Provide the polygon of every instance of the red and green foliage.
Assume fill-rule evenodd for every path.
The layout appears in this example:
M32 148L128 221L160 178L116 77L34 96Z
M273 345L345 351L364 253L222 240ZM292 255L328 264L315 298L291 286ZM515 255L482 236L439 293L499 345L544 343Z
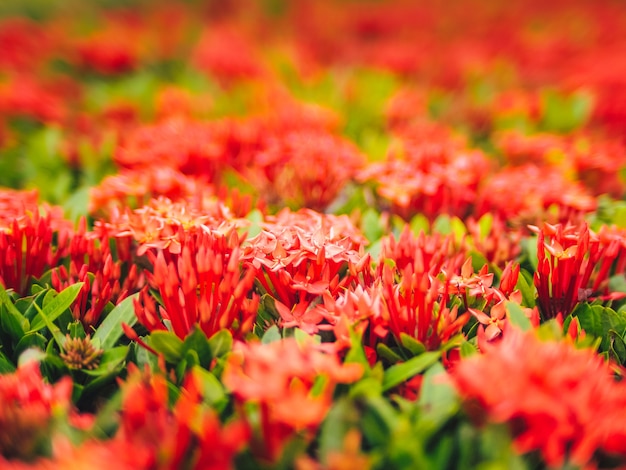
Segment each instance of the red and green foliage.
M626 7L618 1L469 0L420 2L409 0L153 0L4 0L0 2L0 469L411 469L415 468L614 469L626 467L626 35Z

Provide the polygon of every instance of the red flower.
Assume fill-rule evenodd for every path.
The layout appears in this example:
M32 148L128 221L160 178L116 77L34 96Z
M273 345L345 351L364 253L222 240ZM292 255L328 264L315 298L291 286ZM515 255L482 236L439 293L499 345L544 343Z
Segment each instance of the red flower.
M138 209L132 210L127 208L122 212L114 208L108 222L96 221L95 226L96 232L110 235L118 239L130 239L138 244L137 254L141 256L151 248L164 249L172 253L180 253L182 238L185 234L190 234L216 230L223 233L227 233L236 227L238 222L244 225L245 221L232 219L228 209L217 199L203 199L173 202L165 197L150 200L148 204Z
M288 327L297 326L311 333L327 326L320 325L325 318L315 305L326 291L334 296L347 287L371 281L370 255L365 255L362 250L363 238L347 217L321 214L308 209L297 211L282 210L277 216L267 218L262 232L246 242L243 258L251 262L257 271L257 281L265 291L275 298L282 325Z
M567 462L581 466L592 464L600 453L625 455L626 433L623 424L626 401L625 384L615 381L607 364L591 350L577 350L571 343L541 342L533 331L525 333L510 328L500 342L484 345L484 353L458 362L452 372L453 379L460 393L468 404L468 411L475 410L480 413L476 418L509 425L519 452L539 451L548 466L560 467Z
M237 343L234 352L229 358L224 371L223 380L225 384L234 394L239 403L255 403L259 405L261 434L263 441L256 451L263 457L271 461L275 461L287 441L297 433L309 440L313 437L314 432L325 417L331 405L333 392L337 383L350 383L359 379L364 371L359 364L341 364L335 354L323 352L320 346L315 345L312 341L299 345L295 339L285 339L268 344L254 343ZM320 377L324 377L324 387L313 387Z
M243 268L238 235L232 231L228 236L215 233L203 232L193 234L181 234L180 252L176 253L161 250L148 252L148 257L153 266L153 273L148 275L149 284L158 291L164 305L158 307L146 288L141 292L140 299L135 302L135 311L140 322L150 331L166 329L161 320L169 320L173 332L183 340L196 325L209 337L223 328L229 328L235 337L242 337L252 330L260 298L255 294L250 295L254 282L255 270Z
M66 253L69 238L72 231L69 222L63 220L60 208L49 207L45 205L40 206L36 203L37 193L32 193L7 190L0 192L0 208L4 209L0 217L0 282L8 289L13 289L20 295L27 295L32 278L38 278L49 268L57 265ZM51 243L56 236L56 243Z
M294 208L306 207L316 210L323 210L337 197L347 182L354 178L364 161L357 148L348 141L327 132L309 130L279 134L269 139L264 149L256 155L252 166L246 174L271 201L277 204L282 203Z
M168 404L168 387L164 375L140 371L130 364L129 369L129 378L121 385L122 397L121 426L113 440L113 445L119 449L132 448L132 460L136 468L143 469L161 468L174 469L183 467L201 470L208 469L217 470L233 468L233 458L246 444L249 438L249 431L246 424L236 420L223 425L212 410L203 405L203 398L200 385L201 381L192 371L187 375L181 389L181 394L171 410Z
M84 283L72 308L74 318L81 321L87 332L91 326L96 326L104 309L109 302L117 304L130 295L140 290L146 281L140 267L129 259L121 259L111 251L110 243L111 239L105 234L100 236L92 232L86 232L86 221L82 217L77 231L73 234L69 243L69 270L64 265L52 269L51 280L52 287L59 292L69 286L79 282Z
M479 183L489 169L489 163L485 155L479 151L468 149L463 143L456 140L445 130L431 130L432 124L425 126L421 124L402 130L401 143L395 151L391 152L385 162L371 164L361 174L359 178L363 181L371 181L376 184L378 194L392 203L392 209L406 219L410 219L414 214L421 213L433 220L441 213L465 217L474 203Z
M607 282L613 263L617 263L618 272L624 272L626 253L625 237L617 232L611 235L611 230L605 227L601 231L601 237L590 231L586 223L579 227L546 224L542 229L533 226L529 227L538 234L538 267L534 277L534 282L538 292L538 302L544 319L560 317L564 318L573 311L577 304L593 294L608 293Z

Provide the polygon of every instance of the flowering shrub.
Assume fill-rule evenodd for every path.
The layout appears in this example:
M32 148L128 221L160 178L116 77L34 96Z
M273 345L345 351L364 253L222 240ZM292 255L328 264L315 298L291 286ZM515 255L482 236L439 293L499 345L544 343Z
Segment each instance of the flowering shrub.
M626 340L626 175L626 9L618 2L460 1L450 2L300 0L54 2L0 1L0 469L282 469L313 470L446 468L609 469L626 468L625 394Z

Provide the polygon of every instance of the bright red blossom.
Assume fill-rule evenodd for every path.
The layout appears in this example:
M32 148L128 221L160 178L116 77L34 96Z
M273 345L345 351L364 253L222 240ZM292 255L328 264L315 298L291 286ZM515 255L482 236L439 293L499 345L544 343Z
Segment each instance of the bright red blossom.
M254 343L237 343L234 352L229 358L224 371L223 380L225 384L234 394L239 403L258 403L260 418L260 431L263 441L254 446L253 450L269 461L276 461L286 443L296 432L308 441L312 439L315 431L325 417L332 403L332 396L335 386L340 383L352 383L359 379L364 371L359 364L341 364L336 354L324 352L310 340L301 345L294 339L285 339L268 344ZM314 384L323 377L324 385L314 390Z
M508 424L515 440L515 445L520 452L538 451L549 466L559 467L566 463L594 468L593 464L600 455L615 454L623 457L626 446L626 429L623 424L626 407L626 389L624 383L616 382L607 364L591 350L578 350L568 342L541 342L534 332L523 333L515 329L509 329L500 342L484 346L484 353L458 362L452 373L453 380L468 406L470 413L479 419Z

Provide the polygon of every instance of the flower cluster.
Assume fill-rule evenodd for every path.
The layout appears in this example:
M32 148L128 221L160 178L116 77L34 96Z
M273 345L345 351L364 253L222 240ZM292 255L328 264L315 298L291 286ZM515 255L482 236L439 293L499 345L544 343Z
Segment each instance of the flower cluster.
M384 2L129 0L125 2L0 2L0 469L119 468L123 470L275 468L305 470L440 468L623 468L626 464L625 400L626 334L626 9L619 2L512 0L506 2L389 0Z

